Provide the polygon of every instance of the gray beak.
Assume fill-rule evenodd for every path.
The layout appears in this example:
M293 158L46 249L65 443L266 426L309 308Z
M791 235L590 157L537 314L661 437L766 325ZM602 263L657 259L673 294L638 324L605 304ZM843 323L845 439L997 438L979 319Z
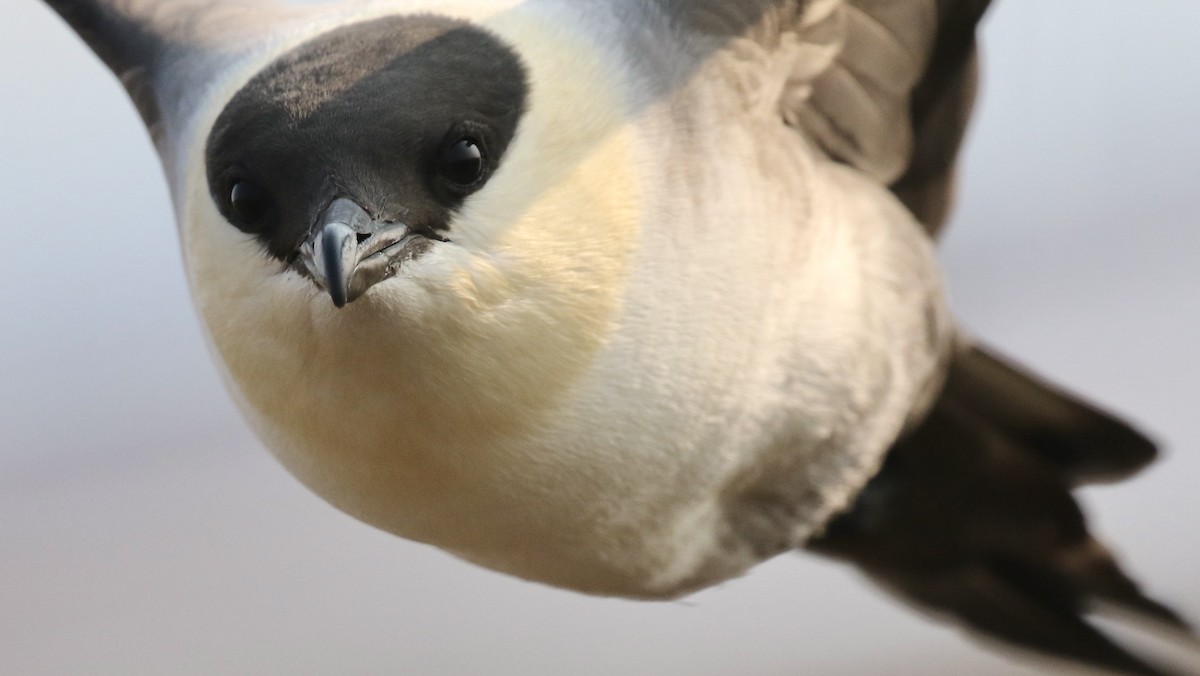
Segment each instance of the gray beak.
M340 308L362 296L372 286L395 275L407 252L424 237L414 234L406 225L374 221L361 206L346 198L339 198L330 205L318 220L311 237L300 248L300 261L310 277L329 294L334 304Z

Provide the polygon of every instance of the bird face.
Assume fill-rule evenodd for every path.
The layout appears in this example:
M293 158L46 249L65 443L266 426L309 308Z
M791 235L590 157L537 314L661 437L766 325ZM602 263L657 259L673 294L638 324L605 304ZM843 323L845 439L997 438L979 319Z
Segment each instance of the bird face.
M588 287L611 285L614 266L622 268L638 193L631 187L628 128L612 73L604 72L604 59L562 29L512 9L472 20L428 14L368 18L325 33L281 55L242 84L208 124L202 163L207 199L218 212L185 215L185 248L194 244L187 221L217 220L220 237L237 240L208 245L224 249L252 247L269 261L273 277L300 278L339 309L368 294L411 305L413 294L438 293L490 276L508 286L561 273L574 275L584 266L606 278L583 280ZM559 288L580 285L575 278Z
M607 60L564 26L515 10L466 20L425 14L362 19L339 28L315 27L318 36L231 77L226 93L195 122L198 153L187 159L180 207L181 233L193 294L236 398L269 447L300 479L339 508L402 536L464 549L483 536L463 514L495 512L494 483L479 478L528 466L529 439L597 360L617 321L643 208L633 134ZM521 481L550 481L528 470Z
M324 290L338 308L353 301L437 245L453 243L451 222L465 200L485 186L503 161L528 98L525 71L515 53L490 34L451 18L425 16L410 18L390 17L328 33L280 58L243 87L218 117L207 146L206 175L212 198L231 226L253 237L270 256Z

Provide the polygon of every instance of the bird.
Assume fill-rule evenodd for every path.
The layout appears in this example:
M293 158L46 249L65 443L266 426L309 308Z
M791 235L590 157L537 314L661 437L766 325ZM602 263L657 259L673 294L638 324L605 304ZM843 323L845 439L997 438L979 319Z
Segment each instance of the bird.
M761 561L798 548L849 562L900 598L1018 647L1127 673L1165 673L1104 634L1085 614L1100 601L1187 632L1177 612L1145 595L1089 530L1072 489L1130 477L1155 458L1155 445L1130 425L1006 360L956 325L945 295L934 246L952 211L955 171L977 84L976 30L990 3L982 0L609 0L375 1L306 7L212 0L46 0L122 81L155 143L171 190L191 293L229 391L264 444L294 476L333 506L374 526L516 577L589 594L670 600L739 576Z

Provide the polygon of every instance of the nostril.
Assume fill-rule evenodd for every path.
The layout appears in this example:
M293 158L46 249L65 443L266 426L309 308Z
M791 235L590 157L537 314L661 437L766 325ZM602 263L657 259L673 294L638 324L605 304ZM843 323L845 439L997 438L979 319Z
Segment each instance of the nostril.
M371 235L367 233L356 233L356 239L358 244L361 244L367 240L370 239Z

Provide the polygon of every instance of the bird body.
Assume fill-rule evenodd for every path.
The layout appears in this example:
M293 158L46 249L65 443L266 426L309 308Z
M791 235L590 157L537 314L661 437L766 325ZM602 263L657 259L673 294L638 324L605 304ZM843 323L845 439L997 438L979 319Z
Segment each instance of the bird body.
M800 547L852 561L908 599L956 614L972 627L1036 650L1142 673L1156 673L1081 619L1090 599L1104 598L1179 627L1179 617L1142 595L1088 532L1069 490L1080 482L1126 476L1153 458L1154 446L1127 426L990 355L954 328L932 246L946 218L958 151L974 92L974 29L988 3L971 0L740 2L653 0L362 3L300 10L191 1L160 12L154 0L48 0L124 80L158 146L174 196L190 287L230 390L264 443L295 476L334 506L377 527L525 579L595 594L668 599L726 580L769 557Z
M923 392L935 388L950 334L935 264L924 232L889 192L822 157L771 109L749 106L728 74L745 64L719 56L667 105L642 100L638 88L672 75L648 70L675 57L638 61L606 53L590 17L565 3L542 2L494 14L480 24L519 45L530 83L530 103L501 169L481 191L469 197L450 227L455 242L409 262L398 277L341 311L300 275L284 275L214 209L204 171L203 142L181 171L188 189L181 229L192 287L233 390L269 447L302 481L340 508L372 524L522 577L592 592L642 597L678 595L742 572L762 558L794 548L849 502L874 471ZM195 124L200 138L210 134L213 116L260 66L254 62Z

